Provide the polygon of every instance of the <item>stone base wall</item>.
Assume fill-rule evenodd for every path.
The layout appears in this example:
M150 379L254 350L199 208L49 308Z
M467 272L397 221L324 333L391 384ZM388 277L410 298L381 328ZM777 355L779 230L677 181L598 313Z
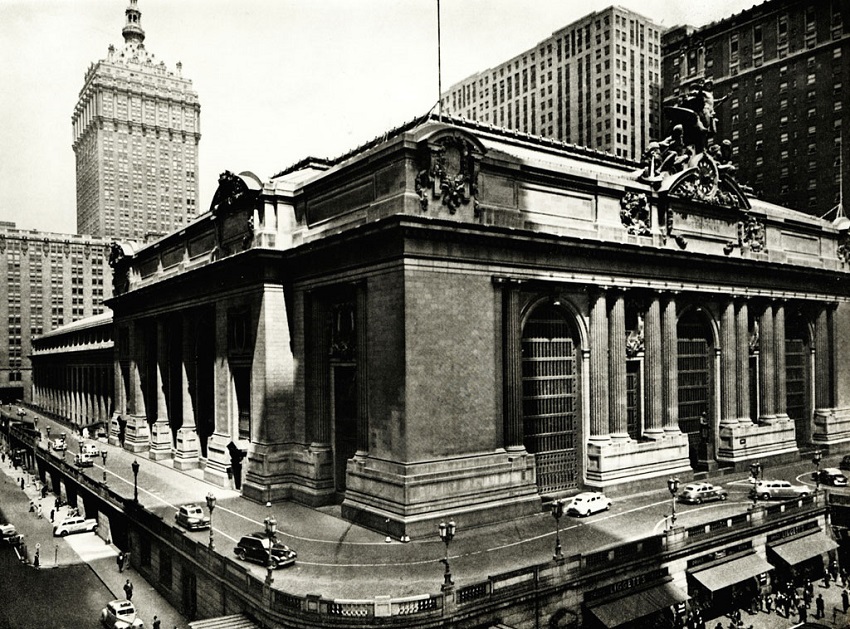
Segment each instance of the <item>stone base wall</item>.
M682 433L668 433L663 438L646 441L628 441L607 443L603 445L591 443L587 445L588 454L587 485L616 495L618 486L633 488L634 484L671 475L686 475L692 473L691 465L688 456L688 437Z
M796 442L794 421L786 417L770 423L739 423L726 426L721 425L719 431L718 461L736 466L747 465L755 459L779 461L793 460L799 457L799 450Z
M832 408L828 409L817 409L814 414L814 429L812 440L815 445L825 447L829 452L837 448L839 452L850 447L850 408ZM839 447L842 443L845 447Z

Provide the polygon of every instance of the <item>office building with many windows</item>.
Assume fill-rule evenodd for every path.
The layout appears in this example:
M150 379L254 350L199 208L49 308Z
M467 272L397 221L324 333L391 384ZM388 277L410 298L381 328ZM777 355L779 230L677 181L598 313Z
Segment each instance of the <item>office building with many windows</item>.
M160 235L178 229L197 214L198 183L197 179L200 105L191 81L183 77L181 63L172 71L144 47L145 36L136 0L130 0L123 31L124 45L119 50L110 45L108 57L90 65L73 116L73 148L76 155L77 189L77 232L98 237L142 240L150 234Z
M0 395L4 399L30 399L32 338L78 320L106 312L103 302L113 294L110 279L108 242L90 237L16 229L14 223L1 223L0 228L0 279L0 320L7 324L0 326Z
M665 32L662 47L664 106L673 105L701 81L712 80L718 124L732 143L732 153L739 167L739 178L766 200L820 216L827 214L840 203L841 182L850 180L849 143L846 130L850 123L850 110L847 106L847 88L850 84L850 4L843 0L770 0L738 14L696 30L684 26Z
M661 27L646 17L623 8L614 6L589 15L557 31L534 47L495 67L475 74L461 81L442 94L442 110L452 115L501 127L609 152L618 156L635 159L640 158L650 140L660 133L660 63Z

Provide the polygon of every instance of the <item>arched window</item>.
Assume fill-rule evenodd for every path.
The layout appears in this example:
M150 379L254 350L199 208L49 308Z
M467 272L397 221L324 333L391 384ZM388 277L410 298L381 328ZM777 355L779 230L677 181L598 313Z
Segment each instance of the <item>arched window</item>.
M522 344L523 425L525 449L535 455L537 483L541 492L561 491L577 487L579 475L578 464L578 450L579 398L578 363L574 329L557 306L549 304L537 307L528 318L523 329Z

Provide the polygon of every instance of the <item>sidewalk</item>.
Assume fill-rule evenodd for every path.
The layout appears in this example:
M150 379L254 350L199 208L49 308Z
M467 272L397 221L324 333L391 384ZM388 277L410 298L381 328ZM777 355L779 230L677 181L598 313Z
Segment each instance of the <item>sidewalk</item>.
M74 534L60 539L52 536L53 525L50 520L50 513L54 508L56 496L49 492L45 498L41 499L41 485L34 476L13 467L8 455L5 462L0 465L4 482L14 484L19 488L21 478L25 481L20 500L10 504L4 504L4 510L10 521L24 537L28 562L35 569L50 569L58 566L76 563L86 563L110 591L115 599L125 599L123 586L128 577L134 588L132 600L147 627L152 627L154 614L161 620L162 629L183 628L188 627L188 621L182 616L143 578L131 569L125 569L123 573L119 573L117 562L118 549L93 533ZM56 522L68 515L69 507L63 505L54 516ZM42 507L42 517L29 512L29 503ZM34 555L39 549L39 568L34 567ZM104 599L103 606L110 602Z

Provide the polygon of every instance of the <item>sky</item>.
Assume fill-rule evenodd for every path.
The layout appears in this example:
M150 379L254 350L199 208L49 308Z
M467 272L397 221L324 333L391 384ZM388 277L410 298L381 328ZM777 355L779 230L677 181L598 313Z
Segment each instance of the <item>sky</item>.
M250 170L264 180L307 156L334 158L430 110L438 101L437 0L138 0L146 48L171 70L182 61L184 78L191 79L201 106L201 138L199 146L199 212L208 209L220 172ZM76 189L71 117L89 65L106 57L109 44L121 47L127 0L0 0L0 221L16 222L18 228L63 233L76 232ZM536 45L555 31L592 12L616 4L638 12L667 27L683 24L701 26L759 4L757 0L440 0L442 86L444 90L473 73L492 67Z

